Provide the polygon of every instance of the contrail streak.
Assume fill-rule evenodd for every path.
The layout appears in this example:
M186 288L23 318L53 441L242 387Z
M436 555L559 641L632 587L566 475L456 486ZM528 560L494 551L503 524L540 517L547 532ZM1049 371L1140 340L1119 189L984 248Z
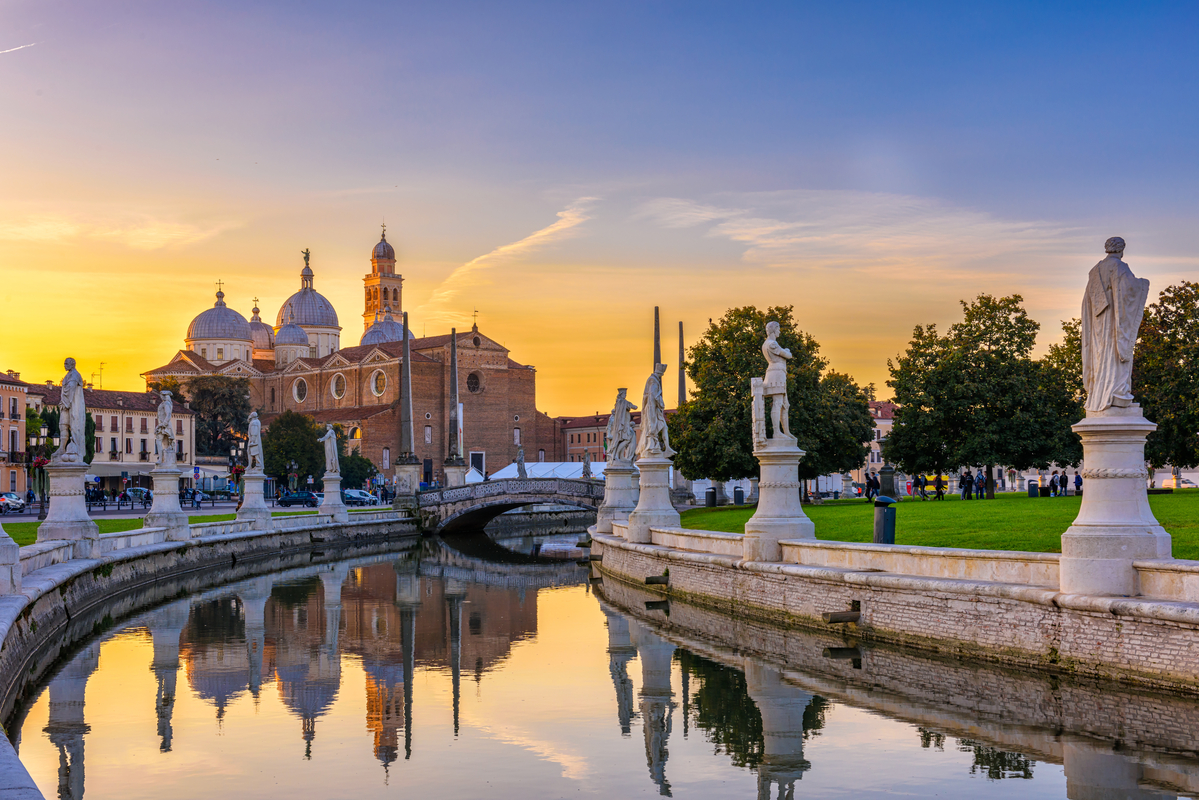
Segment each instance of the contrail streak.
M0 54L4 54L13 52L30 47L34 46L39 43L35 42L4 50L0 50Z

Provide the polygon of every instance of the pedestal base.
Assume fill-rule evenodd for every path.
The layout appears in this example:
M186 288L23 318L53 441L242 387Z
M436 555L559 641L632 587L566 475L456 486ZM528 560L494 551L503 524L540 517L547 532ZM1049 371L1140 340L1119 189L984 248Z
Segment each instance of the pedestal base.
M20 593L22 586L22 573L19 552L19 547L4 530L0 524L0 595Z
M639 499L638 472L631 464L611 462L605 468L605 489L604 498L597 512L596 530L600 533L612 534L612 522L626 522L631 512L637 507Z
M1140 593L1138 576L1132 565L1135 560L1171 558L1171 539L1154 517L1148 503L1146 484L1148 473L1144 461L1144 440L1157 426L1143 417L1138 404L1125 408L1111 408L1088 416L1072 428L1081 437L1084 454L1084 490L1078 517L1062 537L1062 556L1060 560L1060 588L1062 592L1084 594L1134 596Z
M37 542L54 541L73 541L72 558L98 558L100 554L98 544L98 525L88 517L85 496L85 476L89 465L82 463L60 464L51 463L46 468L49 479L50 505L46 520L38 527Z
M456 487L465 485L465 477L468 467L464 464L445 464L443 468L446 480L446 487Z
M151 509L144 519L143 525L148 528L162 527L167 529L165 537L167 541L185 541L190 538L190 532L188 516L181 508L178 497L181 470L168 466L160 465L150 472L153 482L153 503Z
M412 511L418 507L417 494L419 489L422 467L421 462L399 463L395 466L396 483L395 487L396 493L392 506L394 509Z
M759 497L756 513L746 522L743 543L743 561L781 561L781 552L778 542L784 539L814 539L814 524L803 512L799 494L798 463L805 453L790 441L768 440L766 445L753 451L760 464Z
M348 522L348 510L341 497L340 483L341 479L339 474L326 473L323 479L324 493L324 498L319 508L319 514L331 516L334 522Z
M242 502L236 517L239 521L250 521L255 530L265 531L270 529L272 517L271 510L265 503L263 487L266 476L260 471L251 472L247 471L243 476L244 489Z
M650 527L680 527L681 523L680 515L671 503L669 480L669 473L672 463L668 457L660 456L652 456L638 459L637 466L640 473L638 503L634 510L630 512L627 521L628 541L635 543L651 543L651 538Z

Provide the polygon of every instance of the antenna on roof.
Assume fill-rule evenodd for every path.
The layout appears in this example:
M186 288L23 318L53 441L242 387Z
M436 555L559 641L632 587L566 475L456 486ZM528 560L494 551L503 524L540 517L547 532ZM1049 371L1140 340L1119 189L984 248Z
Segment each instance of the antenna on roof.
M98 371L91 373L91 381L102 391L102 378L103 368L107 362L100 362Z

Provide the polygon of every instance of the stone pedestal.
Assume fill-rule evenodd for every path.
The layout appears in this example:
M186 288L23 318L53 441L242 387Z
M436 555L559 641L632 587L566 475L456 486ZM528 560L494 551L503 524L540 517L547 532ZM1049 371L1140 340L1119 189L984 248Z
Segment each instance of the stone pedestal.
M856 490L854 486L852 477L849 473L845 473L842 477L841 498L856 498Z
M749 494L745 499L746 504L756 504L760 498L760 478L751 478L750 481L751 486Z
M265 531L270 529L272 516L270 508L265 504L263 485L266 477L260 469L244 473L243 478L244 485L242 503L237 512L237 519L251 521L255 530Z
M631 512L636 508L639 500L638 471L630 464L614 461L605 466L605 489L604 498L597 512L596 529L598 533L612 534L612 522L624 522L628 520Z
M1085 419L1071 428L1081 436L1084 454L1084 491L1078 517L1062 538L1062 556L1060 562L1060 587L1062 592L1084 594L1134 596L1140 593L1137 575L1131 564L1137 560L1171 558L1171 538L1154 517L1148 503L1146 484L1148 473L1144 460L1145 437L1158 427L1143 417L1138 404L1125 408L1113 407L1098 413L1089 413Z
M418 507L417 494L419 489L422 469L420 461L414 461L410 463L397 463L395 467L395 489L396 493L392 507L398 510L412 511Z
M465 477L468 467L463 463L454 464L448 463L443 466L447 487L456 487L465 485Z
M814 539L814 525L803 511L799 493L801 484L798 479L798 464L804 453L791 437L768 439L765 444L753 451L760 464L759 499L756 512L746 523L743 544L743 561L781 561L781 552L778 542L783 539Z
M19 555L19 547L4 530L0 524L0 595L20 593L22 574Z
M159 465L151 473L153 484L153 505L144 519L144 526L149 528L158 527L166 528L166 541L185 541L190 538L188 515L181 508L178 496L181 471L171 466Z
M98 543L98 525L88 517L85 496L85 475L89 465L82 463L51 463L46 468L49 479L49 490L50 504L46 520L38 527L37 542L54 541L73 541L72 558L98 558L100 554Z
M672 463L667 456L647 456L637 460L637 467L640 473L638 502L633 511L629 513L627 523L628 541L635 543L651 543L650 527L681 527L680 515L672 504L670 495L669 474Z
M324 498L319 508L319 513L323 515L330 515L335 522L348 522L348 510L341 497L340 482L340 474L332 473L326 473L323 479L324 493Z
M794 785L811 766L804 756L804 714L814 696L785 682L778 671L748 658L743 662L747 693L757 707L762 720L763 752L758 768L759 797L794 797Z
M902 499L902 492L900 492L896 482L896 476L894 467L889 464L885 464L879 471L880 491L881 496L889 497L897 501Z

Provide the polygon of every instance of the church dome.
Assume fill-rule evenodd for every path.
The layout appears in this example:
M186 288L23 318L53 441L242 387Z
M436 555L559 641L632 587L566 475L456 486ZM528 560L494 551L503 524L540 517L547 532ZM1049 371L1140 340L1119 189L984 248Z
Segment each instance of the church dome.
M392 245L386 241L385 229L382 234L380 242L375 245L372 254L372 259L388 259L395 260L395 251Z
M269 350L274 348L275 344L275 333L272 327L262 322L259 313L259 309L256 305L252 310L253 315L249 324L253 346L254 350Z
M307 263L301 273L301 290L288 298L280 309L277 317L276 326L282 326L290 313L294 316L291 321L300 326L329 327L335 328L339 327L337 314L332 305L326 298L313 289L313 272Z
M403 325L392 318L390 306L386 306L382 319L377 318L361 338L360 345L377 345L392 342L402 342L404 337ZM414 336L410 330L408 333L409 339L414 339Z
M289 314L288 322L281 327L274 335L274 344L276 347L285 346L298 346L309 347L309 342L308 335L299 325L294 322L294 315Z
M194 318L189 326L186 339L191 340L202 340L207 339L252 341L250 323L238 312L226 306L223 291L217 291L214 307L203 312Z

